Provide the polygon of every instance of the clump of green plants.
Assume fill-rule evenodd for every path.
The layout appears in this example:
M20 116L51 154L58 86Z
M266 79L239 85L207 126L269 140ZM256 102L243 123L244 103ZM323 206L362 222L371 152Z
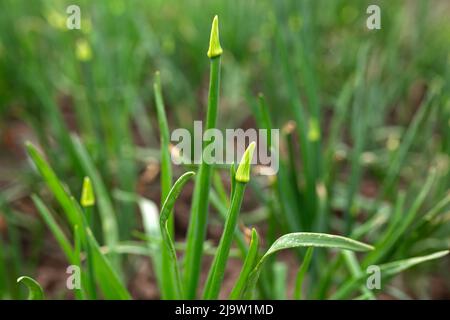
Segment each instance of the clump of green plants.
M438 179L436 169L430 172L427 180L411 203L407 203L405 193L400 193L393 207L386 206L381 201L392 189L404 162L405 154L418 133L419 126L438 102L441 86L433 87L423 105L404 134L401 145L393 158L378 198L368 203L357 197L356 188L361 178L360 161L364 136L368 130L359 111L353 110L355 134L359 139L351 152L351 164L349 185L344 191L345 216L338 220L331 216L332 199L336 189L335 173L340 168L334 164L332 151L337 141L328 141L329 152L322 158L323 136L319 123L320 110L310 109L308 116L300 99L293 98L292 111L296 124L291 123L283 131L282 143L287 146L287 157L280 159L280 171L269 182L263 191L260 182L252 182L254 176L251 163L256 143L250 143L239 163L229 166L229 183L232 191L227 195L221 180L216 177L224 169L202 162L195 170L182 173L174 183L170 152L169 132L159 71L154 79L154 93L160 136L160 177L161 197L159 215L143 210L144 242L124 243L119 234L120 226L112 204L112 196L86 148L76 136L68 137L75 159L86 177L82 184L80 201L73 194L33 144L27 143L26 147L29 157L58 204L56 210L50 209L38 194L31 196L34 204L62 250L69 264L77 266L81 271L81 283L74 291L75 299L132 299L126 284L125 255L145 255L151 259L161 297L165 299L219 299L286 298L287 287L285 263L276 259L280 250L292 249L299 264L292 298L374 299L380 290L372 291L366 285L368 267L375 265L379 268L381 280L385 283L401 272L424 262L440 258L448 254L447 249L414 256L408 256L413 246L439 229L440 213L449 206L450 196L448 192L439 202L422 212L424 202ZM206 129L216 128L220 105L220 73L223 50L219 38L219 21L216 15L212 24L208 54L210 65L209 88L206 118ZM257 192L270 228L263 240L255 227L246 236L239 226L242 222L242 205L246 189L250 187ZM195 176L189 224L185 243L175 242L174 219L174 206L183 188ZM360 51L355 82L347 84L338 104L340 116L345 113L351 90L355 91L354 103L359 104L365 84L364 75L367 62L367 48ZM223 230L217 247L207 248L206 229L211 217L210 205L214 207L222 218ZM258 126L270 130L273 126L267 101L262 93L252 110ZM240 258L243 265L230 293L221 291L229 259ZM43 299L45 294L37 281L22 275L16 282L29 288L29 299ZM313 71L307 70L311 108L319 108ZM204 255L213 255L206 282L203 287L199 283ZM298 169L295 151L297 140L302 150L302 170ZM368 213L364 220L357 219L356 206L363 206ZM342 120L330 129L336 133L343 124ZM295 95L296 88L292 85L289 89L291 95ZM231 255L234 243L239 254ZM303 57L306 69L309 57ZM272 146L269 133L267 144ZM308 277L309 286L303 285ZM337 286L335 279L342 279ZM336 230L345 236L337 235Z

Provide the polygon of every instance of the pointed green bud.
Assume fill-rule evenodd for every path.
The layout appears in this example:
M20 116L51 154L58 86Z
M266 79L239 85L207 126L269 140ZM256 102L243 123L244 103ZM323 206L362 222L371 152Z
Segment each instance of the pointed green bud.
M235 177L236 181L247 183L250 179L250 173L251 163L255 146L255 142L252 142L245 151L240 163L237 169Z
M320 127L318 122L316 118L311 118L309 121L309 127L308 136L308 140L312 142L315 142L319 140L321 135L320 131Z
M95 203L95 197L91 181L89 177L85 177L83 181L82 191L81 200L81 205L84 207L89 207L94 205Z
M207 54L209 58L213 58L219 56L223 53L223 51L220 44L219 37L218 16L216 15L213 20L211 30L210 41L209 48Z

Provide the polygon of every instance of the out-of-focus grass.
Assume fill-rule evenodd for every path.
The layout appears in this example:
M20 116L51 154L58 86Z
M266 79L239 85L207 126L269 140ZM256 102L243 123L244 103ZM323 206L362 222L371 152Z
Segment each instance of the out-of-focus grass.
M209 65L205 63L211 17L218 13L221 21L220 38L224 49L219 129L239 127L249 117L255 119L255 126L281 128L290 120L296 121L281 141L281 167L275 184L269 187L263 178L249 184L258 196L269 225L268 246L282 233L304 231L331 232L366 240L380 247L362 261L362 266L424 255L449 248L448 208L450 136L450 39L449 4L445 1L378 1L382 11L382 29L370 31L365 27L366 9L372 1L183 1L78 1L81 11L81 30L67 30L65 9L71 3L63 1L3 0L0 5L0 128L5 134L15 122L25 122L44 151L55 172L74 194L80 194L82 178L90 176L100 200L94 211L92 230L99 243L114 246L115 242L130 240L139 223L135 202L112 198L112 190L134 194L140 170L147 164L149 154L159 159L159 130L152 88L153 72L160 69L169 127L192 127L193 120L205 119ZM42 236L42 223L26 223L26 215L12 203L42 189L39 180L24 162L25 170L1 186L1 217L8 227L0 243L7 250L0 252L0 296L15 298L27 296L14 283L19 274L34 273L43 244L40 240L31 244L31 255L24 256L22 240L24 230ZM325 253L316 249L309 268L310 276L318 286L307 290L307 297L325 297L340 280L351 275L357 280L357 270L345 268L349 258L338 254L330 264ZM261 271L261 297L272 297L264 287L276 283L272 266ZM259 91L264 93L265 101L260 109L256 98ZM434 168L434 181L425 183L430 167ZM105 220L112 222L112 233L105 232ZM446 288L450 287L448 275L442 273ZM113 258L114 263L120 270L124 262ZM210 201L218 206L229 206L223 201ZM421 269L419 274L427 278L429 270ZM425 297L430 293L416 291L416 296ZM11 150L4 148L2 153L10 158ZM220 188L214 183L212 198ZM448 260L440 263L444 271Z

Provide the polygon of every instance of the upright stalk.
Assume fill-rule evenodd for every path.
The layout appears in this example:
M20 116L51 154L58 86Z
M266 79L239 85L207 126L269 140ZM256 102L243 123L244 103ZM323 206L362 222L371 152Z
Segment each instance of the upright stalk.
M95 204L95 196L93 188L92 183L89 177L85 177L83 181L82 192L80 203L84 210L86 221L89 228L93 228L93 217L92 208ZM87 267L88 270L87 275L87 283L88 287L86 291L88 292L89 298L94 300L97 299L97 295L95 283L95 276L93 262L90 258L92 255L91 249L89 245L85 244Z
M186 299L195 299L202 259L202 251L206 233L209 195L209 191L211 183L211 175L214 168L209 164L202 161L196 180L191 209L191 216L188 229L186 254L184 260L184 278ZM212 25L210 40L210 45L207 54L210 59L210 78L208 102L206 130L216 127L219 94L220 78L220 68L222 49L219 41L218 18L215 15ZM203 142L203 151L207 145L212 142Z
M235 231L245 189L250 177L250 164L255 146L255 142L252 142L247 149L235 174L236 184L230 208L229 208L225 225L220 242L209 273L205 287L204 296L205 299L216 299L218 297L223 279L224 273Z

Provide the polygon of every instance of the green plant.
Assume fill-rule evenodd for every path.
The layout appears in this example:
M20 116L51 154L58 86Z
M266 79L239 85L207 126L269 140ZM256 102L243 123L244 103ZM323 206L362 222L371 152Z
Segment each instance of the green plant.
M4 1L0 5L0 103L0 126L8 142L13 123L28 124L43 153L28 143L26 148L33 165L13 171L16 158L3 167L0 200L0 298L25 299L28 293L15 280L25 274L38 278L40 257L48 245L45 233L49 228L68 263L80 267L82 288L73 292L76 299L129 299L137 266L144 259L150 259L158 292L153 296L165 299L201 297L213 300L218 297L284 299L291 290L295 299L376 299L380 292L395 297L434 298L430 288L417 288L418 279L434 274L446 288L449 240L448 208L450 204L448 158L450 144L448 123L450 70L445 47L448 22L437 6L414 0L410 10L404 10L405 2L380 1L380 6L391 6L378 32L361 32L364 21L364 3L316 1L254 2L233 3L226 1L202 4L169 0L123 6L121 0L99 3L82 2L84 28L78 32L61 32L61 5L53 1ZM171 168L169 125L189 128L199 113L206 113L206 129L254 126L269 131L266 143L274 152L279 148L279 171L270 177L258 176L261 166L245 169L251 181L241 181L233 165L186 165L188 173L180 174L180 168ZM182 208L192 206L186 241L174 229L174 202L193 174L190 170L196 171L193 199L179 199ZM205 31L211 12L218 12L225 23L220 33L225 52L220 47L217 17L212 22L209 51L209 90L206 98L206 65L201 51L206 51ZM372 264L380 267L383 286L381 291L366 288L367 270ZM224 285L223 274L233 258L243 264L238 277ZM160 184L145 180L148 162L160 164ZM204 289L198 283L207 256L214 256ZM208 225L223 228L219 244L205 236ZM270 130L283 127L280 143L271 139ZM162 79L157 71L150 91L147 70L162 70ZM299 268L295 281L287 281L287 268ZM157 201L144 198L148 190L161 193ZM13 150L2 142L5 158L16 156ZM292 248L288 260L277 252L282 248ZM67 293L48 291L45 298L54 298ZM205 95L206 109L194 107ZM37 283L21 280L27 285L34 290ZM412 281L390 281L394 276ZM30 193L34 208L26 205ZM230 168L230 180L223 178ZM177 221L180 232L184 221Z
M209 192L213 169L211 165L204 161L202 161L197 175L191 209L191 217L188 229L186 254L184 258L184 282L186 286L185 292L188 299L195 298L199 278L202 259L202 249L206 234L207 218L208 214ZM215 16L212 24L209 48L207 54L210 59L210 73L208 103L205 129L211 129L216 127L218 108L220 81L220 69L222 50L219 40L219 34L218 17ZM204 142L203 149L208 145Z

